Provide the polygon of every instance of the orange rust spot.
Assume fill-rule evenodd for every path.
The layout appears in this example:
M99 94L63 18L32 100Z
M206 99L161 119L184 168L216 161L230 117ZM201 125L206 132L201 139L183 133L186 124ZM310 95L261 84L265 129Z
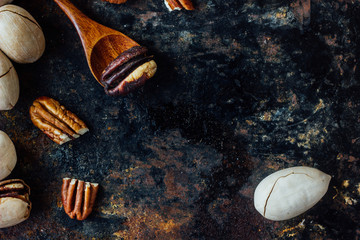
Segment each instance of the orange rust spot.
M278 236L281 237L285 235L286 233L288 237L292 237L298 234L299 232L300 231L305 229L305 224L304 226L305 219L303 219L300 223L295 226L286 228L278 233ZM292 232L293 231L295 232Z
M182 239L181 228L189 222L192 216L185 212L181 210L176 208L171 210L167 209L166 211L170 216L165 217L161 214L153 209L144 208L139 208L135 210L132 215L124 225L128 227L126 230L122 230L114 233L113 235L117 237L123 238L124 240L141 239Z

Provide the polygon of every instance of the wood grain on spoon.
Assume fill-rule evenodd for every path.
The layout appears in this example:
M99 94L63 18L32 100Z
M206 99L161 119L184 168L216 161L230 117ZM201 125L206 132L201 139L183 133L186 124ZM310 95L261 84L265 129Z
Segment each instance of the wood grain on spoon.
M67 15L75 27L81 40L89 67L96 80L101 84L100 80L102 71L120 54L131 47L138 46L140 45L127 36L117 31L102 25L90 19L73 5L69 0L54 0Z

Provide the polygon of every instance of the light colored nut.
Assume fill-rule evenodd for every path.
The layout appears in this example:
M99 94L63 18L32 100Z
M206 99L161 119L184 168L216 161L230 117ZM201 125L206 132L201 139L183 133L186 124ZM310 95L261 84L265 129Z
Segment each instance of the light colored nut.
M17 102L19 97L19 83L18 76L15 70L15 69L9 59L0 51L0 110L9 110L13 108Z
M29 199L30 191L29 186L25 184L23 180L17 179L13 179L0 182L0 228L4 228L8 227L13 226L22 222L29 217L32 205Z
M2 6L6 4L10 3L14 0L0 0L0 6Z
M0 130L0 180L4 179L6 177L11 173L15 166L17 162L17 157L15 147L13 143L6 133Z
M278 171L270 175L261 181L257 187L254 194L254 204L257 211L267 219L278 221L285 220L298 216L311 208L324 196L327 191L331 177L328 175L314 168L306 167L293 167Z
M19 63L32 63L39 59L42 55L45 49L45 39L41 28L34 18L23 8L10 4L0 7L0 49L12 60Z

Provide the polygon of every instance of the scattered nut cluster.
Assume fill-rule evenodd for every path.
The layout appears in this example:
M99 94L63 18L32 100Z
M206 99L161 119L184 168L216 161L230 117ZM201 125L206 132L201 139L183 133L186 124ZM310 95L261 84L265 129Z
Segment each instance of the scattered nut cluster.
M11 110L15 105L19 96L19 83L18 77L14 68L10 61L6 58L8 57L12 60L18 63L31 63L37 61L43 54L45 47L45 39L41 28L34 18L25 9L11 4L3 5L12 1L8 1L0 0L0 57L0 110ZM6 56L1 52L4 52L7 56Z
M13 0L0 0L0 110L11 110L19 99L19 83L18 76L9 58L18 63L31 63L37 61L42 55L45 49L45 39L41 28L34 18L23 8L8 4ZM316 169L308 167L294 167L275 172L261 181L254 192L254 204L257 211L267 219L278 221L285 220L298 216L311 208L324 196L327 191L331 177ZM125 95L135 88L142 85L155 74L157 66L152 56L146 56L147 49L139 46L125 51L109 64L102 74L101 81L108 95ZM54 99L47 97L40 97L34 101L30 109L30 114L32 122L55 142L61 145L80 136L89 131L84 122ZM21 179L11 179L0 182L0 228L10 227L24 221L29 217L32 205L29 199L30 189ZM85 220L92 211L98 190L98 184L75 179L64 178L62 186L62 201L65 211L71 219ZM16 166L17 158L14 144L5 132L0 131L0 180L6 178ZM170 11L183 9L194 10L191 0L165 0L165 4ZM121 4L127 0L103 0L112 3Z
M0 110L11 110L17 102L19 97L19 79L14 67L8 58L17 63L33 63L41 57L45 49L45 39L41 28L34 18L23 8L9 4L13 0L0 0ZM104 71L101 77L101 81L105 87L105 92L109 95L125 95L134 89L142 85L155 74L157 66L152 56L146 56L147 49L139 46L131 48L118 56ZM55 142L61 145L80 136L89 131L84 122L54 99L47 97L40 97L34 101L29 111L32 122ZM30 189L21 179L13 179L0 182L0 228L13 226L25 220L29 217L31 209L31 203L29 199ZM86 219L92 211L98 189L98 184L75 179L64 178L62 188L62 200L65 212L73 219L82 220ZM16 165L17 159L15 146L5 132L0 131L0 180L8 176ZM194 9L190 0L165 0L165 4L171 11L183 9L192 10ZM121 4L127 0L104 0L112 3Z

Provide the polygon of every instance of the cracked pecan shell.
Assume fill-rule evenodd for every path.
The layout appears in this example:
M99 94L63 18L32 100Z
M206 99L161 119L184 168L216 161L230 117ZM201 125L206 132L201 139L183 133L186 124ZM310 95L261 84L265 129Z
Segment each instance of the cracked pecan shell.
M43 96L35 100L30 108L30 116L33 124L37 127L47 135L55 142L61 145L62 144L79 137L81 135L89 131L89 130L83 121L79 119L76 115L69 111L57 101L51 98Z
M11 179L4 181L0 182L0 228L4 228L8 227L13 226L26 220L30 216L30 212L32 207L32 205L29 199L30 189L28 185L26 185L24 181L20 179Z

